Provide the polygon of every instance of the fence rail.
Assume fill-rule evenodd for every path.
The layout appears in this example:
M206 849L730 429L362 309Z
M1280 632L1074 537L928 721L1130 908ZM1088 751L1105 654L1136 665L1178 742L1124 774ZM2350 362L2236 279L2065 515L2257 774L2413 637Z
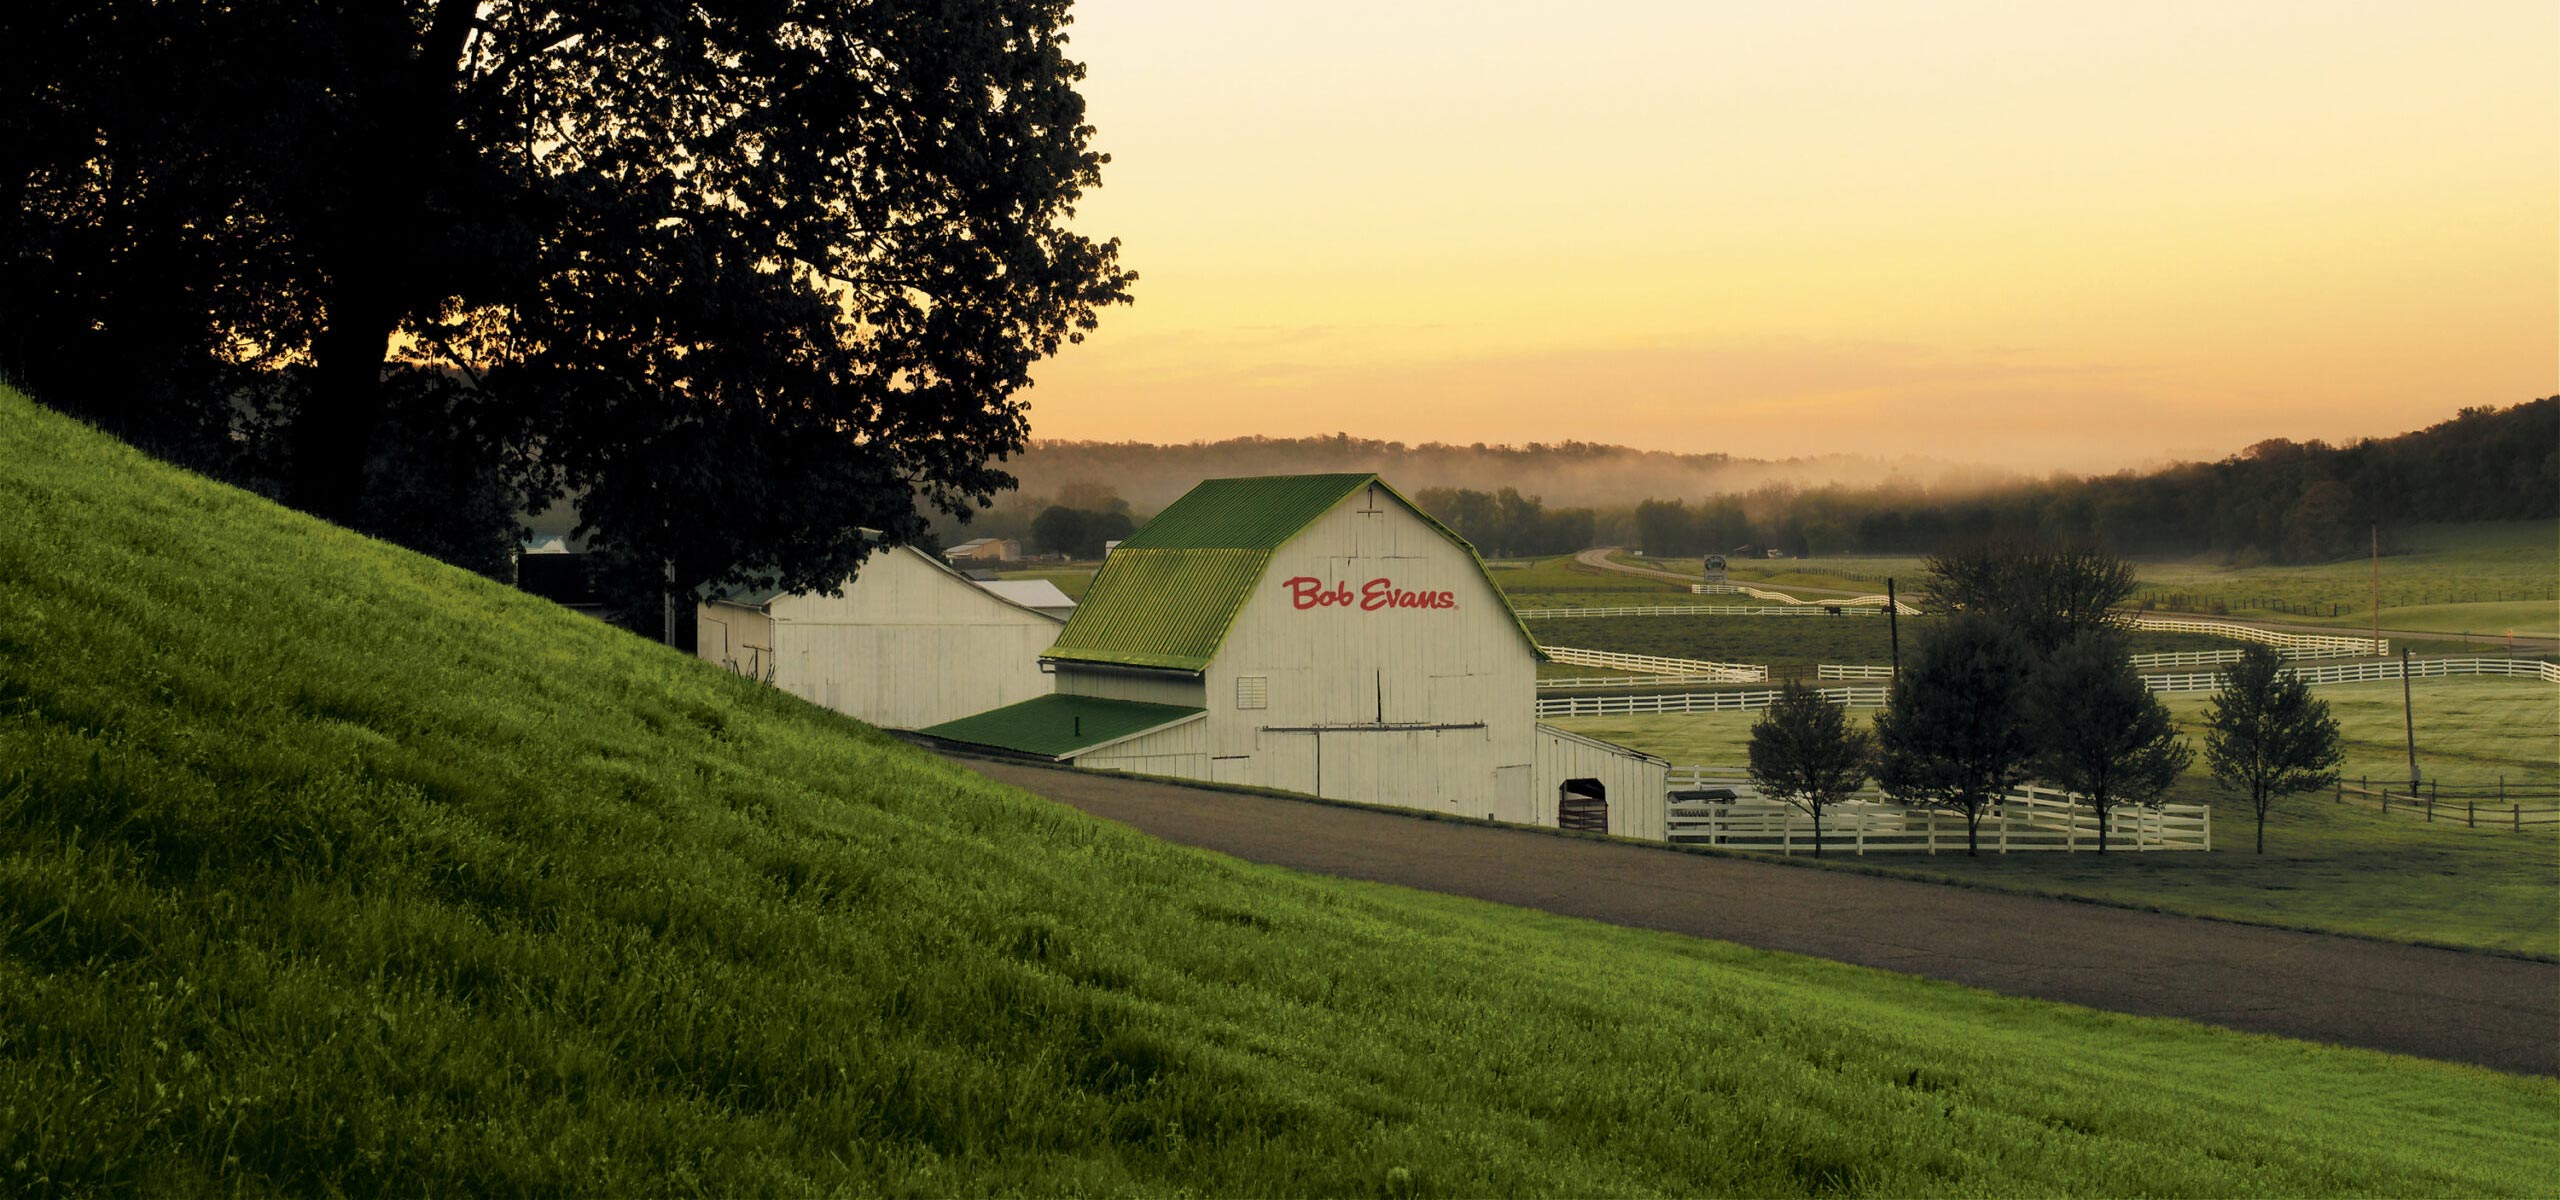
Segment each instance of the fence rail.
M1843 608L1862 606L1877 610L1874 615L1881 615L1883 607L1888 603L1888 597L1881 594L1836 599L1832 598L1801 599L1789 594L1750 587L1745 585L1701 583L1688 585L1692 594L1741 594L1786 605ZM1920 616L1922 610L1896 599L1895 604L1901 615Z
M1780 693L1775 688L1744 691L1668 693L1604 696L1541 696L1535 700L1535 714L1538 718L1642 714L1747 711L1769 707ZM1829 702L1851 707L1878 707L1885 703L1888 688L1875 686L1816 689Z
M2415 679L2473 675L2519 676L2560 683L2560 664L2534 660L2494 658L2441 658L2409 660L2407 677ZM2285 671L2312 686L2401 679L2403 664L2398 660L2285 667ZM2155 692L2175 693L2217 690L2221 683L2222 671L2144 675L2145 683Z
M2560 788L2544 785L2520 785L2511 788L2502 778L2494 785L2455 786L2449 796L2439 781L2424 783L2414 789L2395 789L2388 783L2377 789L2368 777L2353 785L2341 780L2335 788L2334 803L2346 803L2351 796L2361 802L2375 802L2383 814L2398 813L2428 822L2460 823L2467 828L2486 826L2522 834L2528 828L2560 824L2560 807L2525 807L2523 800L2560 798Z
M2187 632L2234 638L2269 645L2303 658L2380 656L2388 654L2389 639L2286 632L2233 622L2118 612L2117 618L2130 628L2169 632Z
M1551 661L1565 664L1667 674L1710 677L1728 682L1763 682L1769 677L1766 665L1729 663L1553 646L1541 646Z
M1744 793L1744 798L1724 803L1674 803L1666 813L1667 841L1791 853L1816 847L1812 818L1797 808L1757 797L1748 781L1729 769L1691 767L1670 776L1675 791L1723 785ZM1958 852L1968 847L1966 823L1960 811L1897 802L1870 789L1848 803L1826 807L1820 845L1862 855L1869 852ZM1985 852L2092 851L2099 847L2099 813L2066 792L2029 786L2006 792L1979 824L1979 842ZM2132 852L2211 850L2211 808L2200 804L2113 808L2104 816L2108 847Z
M1833 664L1818 664L1817 677L1822 680L1889 680L1895 677L1895 670L1892 666Z
M1517 609L1515 614L1525 620L1613 617L1684 616L1716 616L1735 617L1758 616L1809 617L1834 616L1874 617L1883 615L1881 609L1809 607L1683 604L1679 605L1609 606L1569 608Z
M1735 682L1726 676L1707 674L1678 674L1674 675L1626 675L1603 677L1576 677L1540 679L1535 686L1539 692L1644 687L1675 687Z

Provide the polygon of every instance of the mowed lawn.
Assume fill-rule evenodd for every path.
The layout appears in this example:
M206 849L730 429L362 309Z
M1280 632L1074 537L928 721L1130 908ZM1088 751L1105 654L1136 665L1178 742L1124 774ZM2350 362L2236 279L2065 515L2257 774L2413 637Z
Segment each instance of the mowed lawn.
M0 401L0 806L0 1189L14 1195L199 1193L1552 1195L1725 1194L2541 1195L2560 1161L2560 1082L2038 1003L1783 955L1262 868L1163 844L965 773L836 715L485 581L163 468L4 392Z
M1868 854L1863 865L1900 873L2307 929L2560 957L2560 825L2464 828L2458 810L2441 810L2432 824L2402 810L2387 814L2324 792L2285 798L2268 820L2268 853L2254 854L2254 817L2245 798L2219 793L2202 765L2200 759L2169 796L2174 802L2213 804L2215 850L2208 853L1962 855ZM2560 781L2560 687L2527 679L2474 677L2416 681L2413 690L2422 773L2447 784L2493 785L2500 778L2549 786ZM1756 713L1563 718L1552 723L1663 755L1676 764L1741 765ZM2316 688L2342 725L2348 777L2407 778L2400 688L2397 681ZM2199 739L2208 695L2193 692L2164 698L2190 736ZM2548 798L2521 802L2549 809L2560 802ZM1852 718L1865 721L1874 710L1855 709Z

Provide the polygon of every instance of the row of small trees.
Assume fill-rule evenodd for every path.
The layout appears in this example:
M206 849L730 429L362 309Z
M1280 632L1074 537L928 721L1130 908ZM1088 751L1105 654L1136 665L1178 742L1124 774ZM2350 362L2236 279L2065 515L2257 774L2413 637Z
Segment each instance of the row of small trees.
M1810 686L1790 683L1754 727L1748 749L1750 776L1766 795L1801 808L1813 818L1819 855L1824 810L1858 792L1871 776L1891 795L1957 810L1966 819L1968 854L1978 853L1978 824L2008 790L2033 779L2078 795L2099 813L2099 852L2107 850L2107 817L2114 808L2157 804L2195 757L2166 708L2141 680L2122 635L2105 613L2132 591L2133 573L2120 559L2092 548L2009 543L1974 547L1929 560L1931 597L1954 614L1896 675L1885 706L1865 731ZM2248 796L2256 819L2258 852L2264 852L2265 819L2278 797L2332 784L2340 756L2338 725L2272 650L2250 645L2212 698L2205 722L2206 765L2221 788Z

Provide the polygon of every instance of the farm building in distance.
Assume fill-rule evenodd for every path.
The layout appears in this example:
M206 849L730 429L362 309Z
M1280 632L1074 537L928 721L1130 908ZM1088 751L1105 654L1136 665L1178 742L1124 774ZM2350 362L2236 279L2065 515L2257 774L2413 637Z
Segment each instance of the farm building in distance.
M720 596L697 608L697 656L869 723L894 728L916 728L1042 695L1051 688L1038 660L1065 623L1063 618L975 583L920 549L901 545L875 552L837 597L771 591ZM1052 585L1042 584L1058 601L1066 600Z
M1054 693L920 730L939 740L1088 767L1281 789L1333 798L1658 839L1664 836L1664 761L1544 725L1533 718L1537 646L1468 544L1371 474L1207 480L1120 543L1042 659L1054 673Z
M1018 540L997 538L976 538L949 548L944 557L953 564L989 564L1020 561L1022 557L1022 545Z

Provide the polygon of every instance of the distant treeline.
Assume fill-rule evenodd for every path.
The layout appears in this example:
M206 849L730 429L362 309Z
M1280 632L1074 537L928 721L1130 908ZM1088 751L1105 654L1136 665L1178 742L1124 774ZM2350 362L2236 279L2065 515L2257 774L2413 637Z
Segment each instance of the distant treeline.
M2450 420L2417 432L2342 445L2271 439L2220 461L2090 478L2058 478L1990 492L1955 494L1913 486L1789 488L1778 486L1699 500L1645 500L1632 513L1632 537L1649 555L1680 556L1762 546L1792 555L1928 553L1972 538L2027 534L2096 541L2129 554L2221 553L2240 560L2317 561L2355 553L2367 544L2368 530L2415 523L2560 517L2560 396L2500 408L2466 408Z

